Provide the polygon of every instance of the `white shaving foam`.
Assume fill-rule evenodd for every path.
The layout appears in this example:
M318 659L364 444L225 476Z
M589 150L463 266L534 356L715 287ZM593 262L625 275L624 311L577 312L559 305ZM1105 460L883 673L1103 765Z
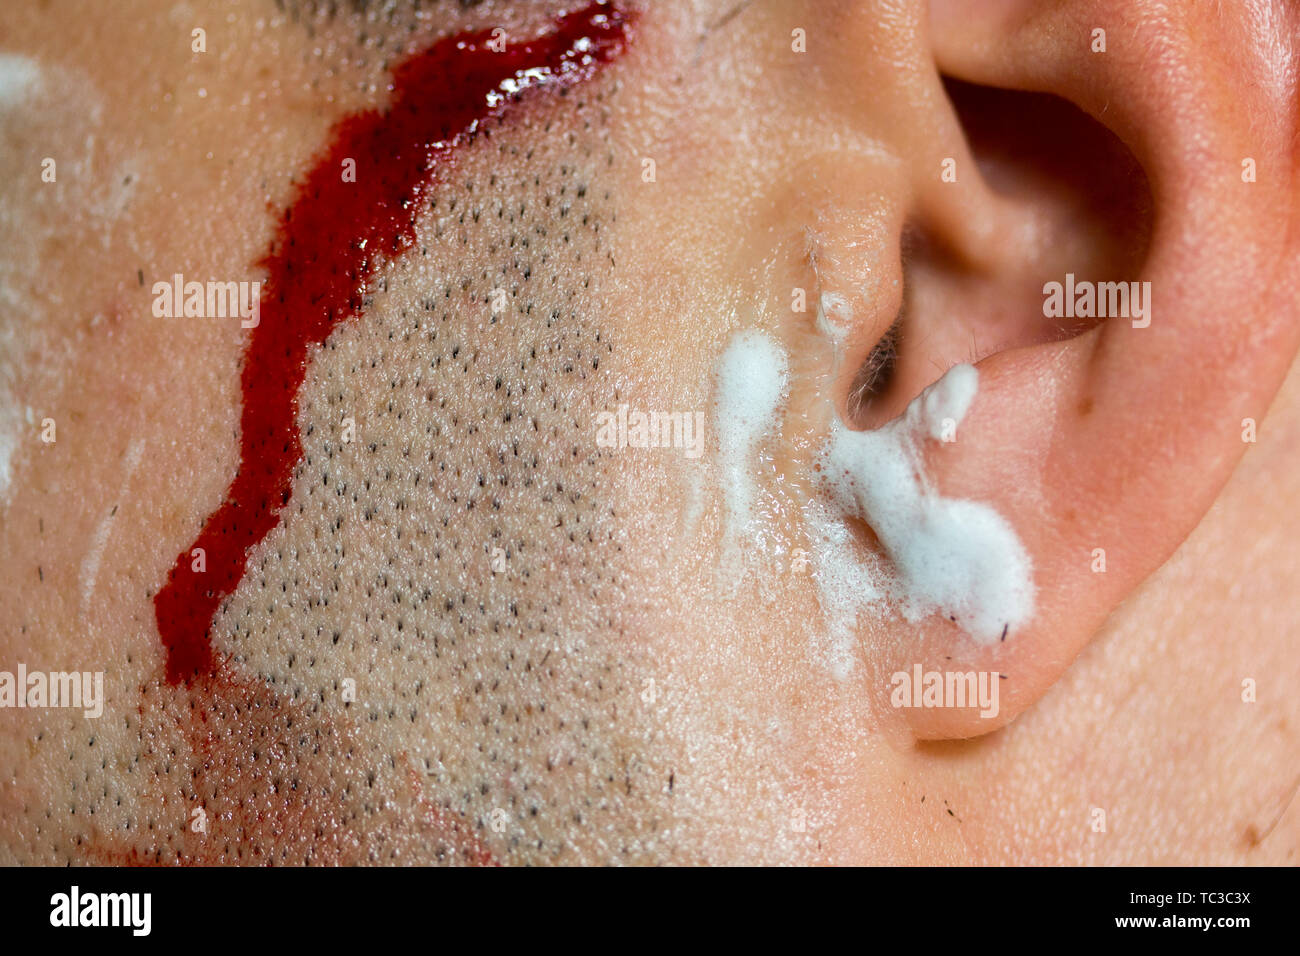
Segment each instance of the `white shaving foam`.
M126 498L130 482L141 460L144 450L144 439L136 438L131 443L125 455L124 475L112 509L103 516L92 537L90 548L83 559L81 570L82 583L81 614L84 619L94 593L97 577L119 503Z
M13 461L18 443L17 428L9 421L13 416L9 413L9 409L5 408L0 413L0 504L7 504L9 488L13 478Z
M971 365L958 365L914 400L901 418L873 431L850 431L836 419L822 457L822 474L839 509L864 519L875 532L894 567L890 589L908 620L915 621L936 612L946 615L980 644L992 644L1014 632L1032 616L1035 598L1030 559L1014 530L992 507L979 502L942 497L931 488L923 470L920 443L924 438L939 439L962 422L978 389L978 371ZM875 593L862 596L865 601L876 600Z
M825 502L813 498L804 507L805 527L812 553L815 577L824 618L825 636L817 638L816 648L833 677L842 680L849 676L854 666L854 651L859 639L858 615L868 607L883 602L887 596L882 584L888 577L875 555L865 555L839 514Z
M21 55L0 52L0 106L6 106L19 100L34 90L40 77L40 68L35 60Z
M786 397L788 385L788 363L784 350L772 337L756 329L748 329L733 335L715 368L714 426L718 437L722 488L726 510L726 538L734 544L736 537L753 523L760 442L775 430L778 411Z

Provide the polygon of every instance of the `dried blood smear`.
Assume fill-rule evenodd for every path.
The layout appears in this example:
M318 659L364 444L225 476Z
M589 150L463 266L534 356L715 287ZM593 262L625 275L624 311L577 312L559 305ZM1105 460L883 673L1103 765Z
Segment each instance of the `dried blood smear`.
M529 88L567 86L586 78L625 49L627 17L611 4L595 3L557 19L554 30L534 39L504 46L489 31L447 38L401 65L393 76L393 97L386 112L369 111L346 118L334 131L332 144L308 175L295 200L283 214L276 238L261 264L269 273L260 298L260 324L253 330L242 370L241 465L223 504L209 518L198 538L178 557L154 603L161 639L167 651L167 679L174 684L214 668L208 629L221 602L234 591L245 570L248 552L280 522L279 511L289 501L293 471L302 454L294 416L310 347L323 343L336 324L359 313L364 282L372 275L377 254L396 255L412 242L420 202L451 160L453 152L487 120L508 110ZM206 571L191 571L193 549L203 549ZM356 182L344 181L344 160L355 160Z
M137 713L144 757L138 772L162 771L181 788L153 787L136 811L148 824L146 845L124 833L95 830L81 845L92 860L104 865L357 864L372 862L436 862L491 866L496 862L469 820L428 796L414 759L402 752L392 754L393 772L377 791L372 768L358 757L365 750L354 728L331 719L319 710L286 698L264 681L240 676L228 663L218 663L212 672L192 679L181 690L156 679L145 685Z
M598 2L558 18L549 32L527 41L501 45L490 31L449 37L407 61L395 71L388 109L363 112L343 120L281 219L274 241L260 263L267 273L260 300L260 324L252 330L243 368L240 467L223 504L210 516L197 539L179 555L153 605L166 656L166 680L147 687L140 713L143 734L155 739L181 740L195 763L186 801L208 806L215 830L205 838L186 836L180 862L234 862L214 840L217 831L238 834L252 861L273 862L290 834L311 834L295 859L359 863L373 851L339 816L328 773L312 787L295 777L291 790L282 784L295 763L275 748L298 747L309 737L341 762L353 752L348 732L317 711L286 700L263 681L239 675L214 655L209 632L215 613L244 575L249 550L278 525L302 451L296 425L297 396L312 346L321 345L337 324L360 313L364 284L372 277L379 257L392 257L410 246L421 204L461 147L489 120L509 111L534 88L561 88L588 78L625 49L629 18L612 3ZM492 863L491 856L467 824L411 784L404 800L415 822L391 820L380 826L413 828L437 843L436 850L465 863ZM93 841L91 854L110 862L154 862L157 858L109 837ZM192 549L204 550L206 571L192 571ZM345 159L355 161L355 182L343 176ZM294 772L314 773L310 756Z

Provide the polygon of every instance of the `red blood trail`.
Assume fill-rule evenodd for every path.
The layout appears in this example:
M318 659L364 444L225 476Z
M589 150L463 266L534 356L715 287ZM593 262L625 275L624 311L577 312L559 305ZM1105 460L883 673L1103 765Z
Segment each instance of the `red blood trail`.
M386 111L367 111L344 119L334 130L331 143L283 215L270 249L259 263L268 273L260 297L260 324L252 330L243 368L240 467L223 504L210 516L198 538L181 553L153 603L162 641L167 651L167 681L174 684L214 671L209 629L217 609L243 576L249 550L275 528L290 497L293 471L302 454L295 412L310 348L323 343L337 324L360 312L363 287L374 271L377 256L392 257L413 241L417 211L455 152L488 119L507 111L528 88L568 86L588 78L625 49L628 17L612 4L597 2L557 19L552 31L529 41L502 45L490 31L449 37L404 63L394 74L392 99ZM192 550L203 548L207 571L192 572ZM355 183L343 181L345 159L356 161Z

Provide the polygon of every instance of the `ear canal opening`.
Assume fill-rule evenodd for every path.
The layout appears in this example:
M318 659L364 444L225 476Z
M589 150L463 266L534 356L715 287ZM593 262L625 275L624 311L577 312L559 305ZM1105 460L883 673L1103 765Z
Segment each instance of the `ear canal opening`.
M858 420L869 406L889 389L897 369L899 343L905 310L900 310L899 315L877 342L855 375L852 383L847 407L852 420Z

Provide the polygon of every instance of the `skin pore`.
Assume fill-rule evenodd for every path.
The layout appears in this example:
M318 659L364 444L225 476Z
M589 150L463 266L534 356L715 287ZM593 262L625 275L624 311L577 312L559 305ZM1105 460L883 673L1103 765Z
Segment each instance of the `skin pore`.
M33 77L8 60L0 109L0 397L11 458L0 507L0 668L104 671L107 701L98 720L67 709L0 712L0 859L5 862L680 863L1293 862L1300 833L1294 599L1300 379L1288 374L1241 463L1177 554L1127 596L1051 689L1002 730L969 740L918 741L881 693L910 625L884 612L864 616L849 679L827 668L818 586L791 559L807 543L802 506L816 494L807 469L834 413L878 425L944 371L925 364L926 343L971 332L922 323L968 294L919 280L897 339L899 374L866 407L847 410L848 387L903 305L890 248L916 206L931 221L1001 222L1002 206L967 191L918 195L909 177L932 157L940 87L912 78L933 74L921 5L686 2L639 6L628 51L580 85L529 95L458 151L430 188L410 247L375 270L358 316L339 325L307 365L296 412L302 451L288 504L212 622L217 669L204 681L168 683L152 598L227 491L239 463L240 369L248 337L235 320L154 318L150 285L172 275L254 281L282 213L343 118L385 104L393 67L444 37L500 26L512 40L546 33L562 3L158 4L143 1L63 10L60 4L8 4L0 14L3 51L36 65ZM758 525L731 549L713 435L699 460L670 449L604 448L596 439L601 411L713 409L718 356L742 329L762 330L789 356L789 386L777 431L755 460ZM1077 222L1068 195L1040 192L1027 274L1111 269L1145 250L1146 228ZM791 312L792 287L850 289L857 313L874 315L839 358L809 312ZM906 278L940 272L953 234L935 226ZM790 60L792 26L838 55ZM44 156L58 158L58 182L39 183ZM206 29L207 53L191 52L193 28ZM1116 207L1135 210L1150 198L1141 188ZM43 419L57 422L57 442L40 441ZM1258 682L1258 701L1242 703L1245 678ZM962 138L954 119L938 156Z

